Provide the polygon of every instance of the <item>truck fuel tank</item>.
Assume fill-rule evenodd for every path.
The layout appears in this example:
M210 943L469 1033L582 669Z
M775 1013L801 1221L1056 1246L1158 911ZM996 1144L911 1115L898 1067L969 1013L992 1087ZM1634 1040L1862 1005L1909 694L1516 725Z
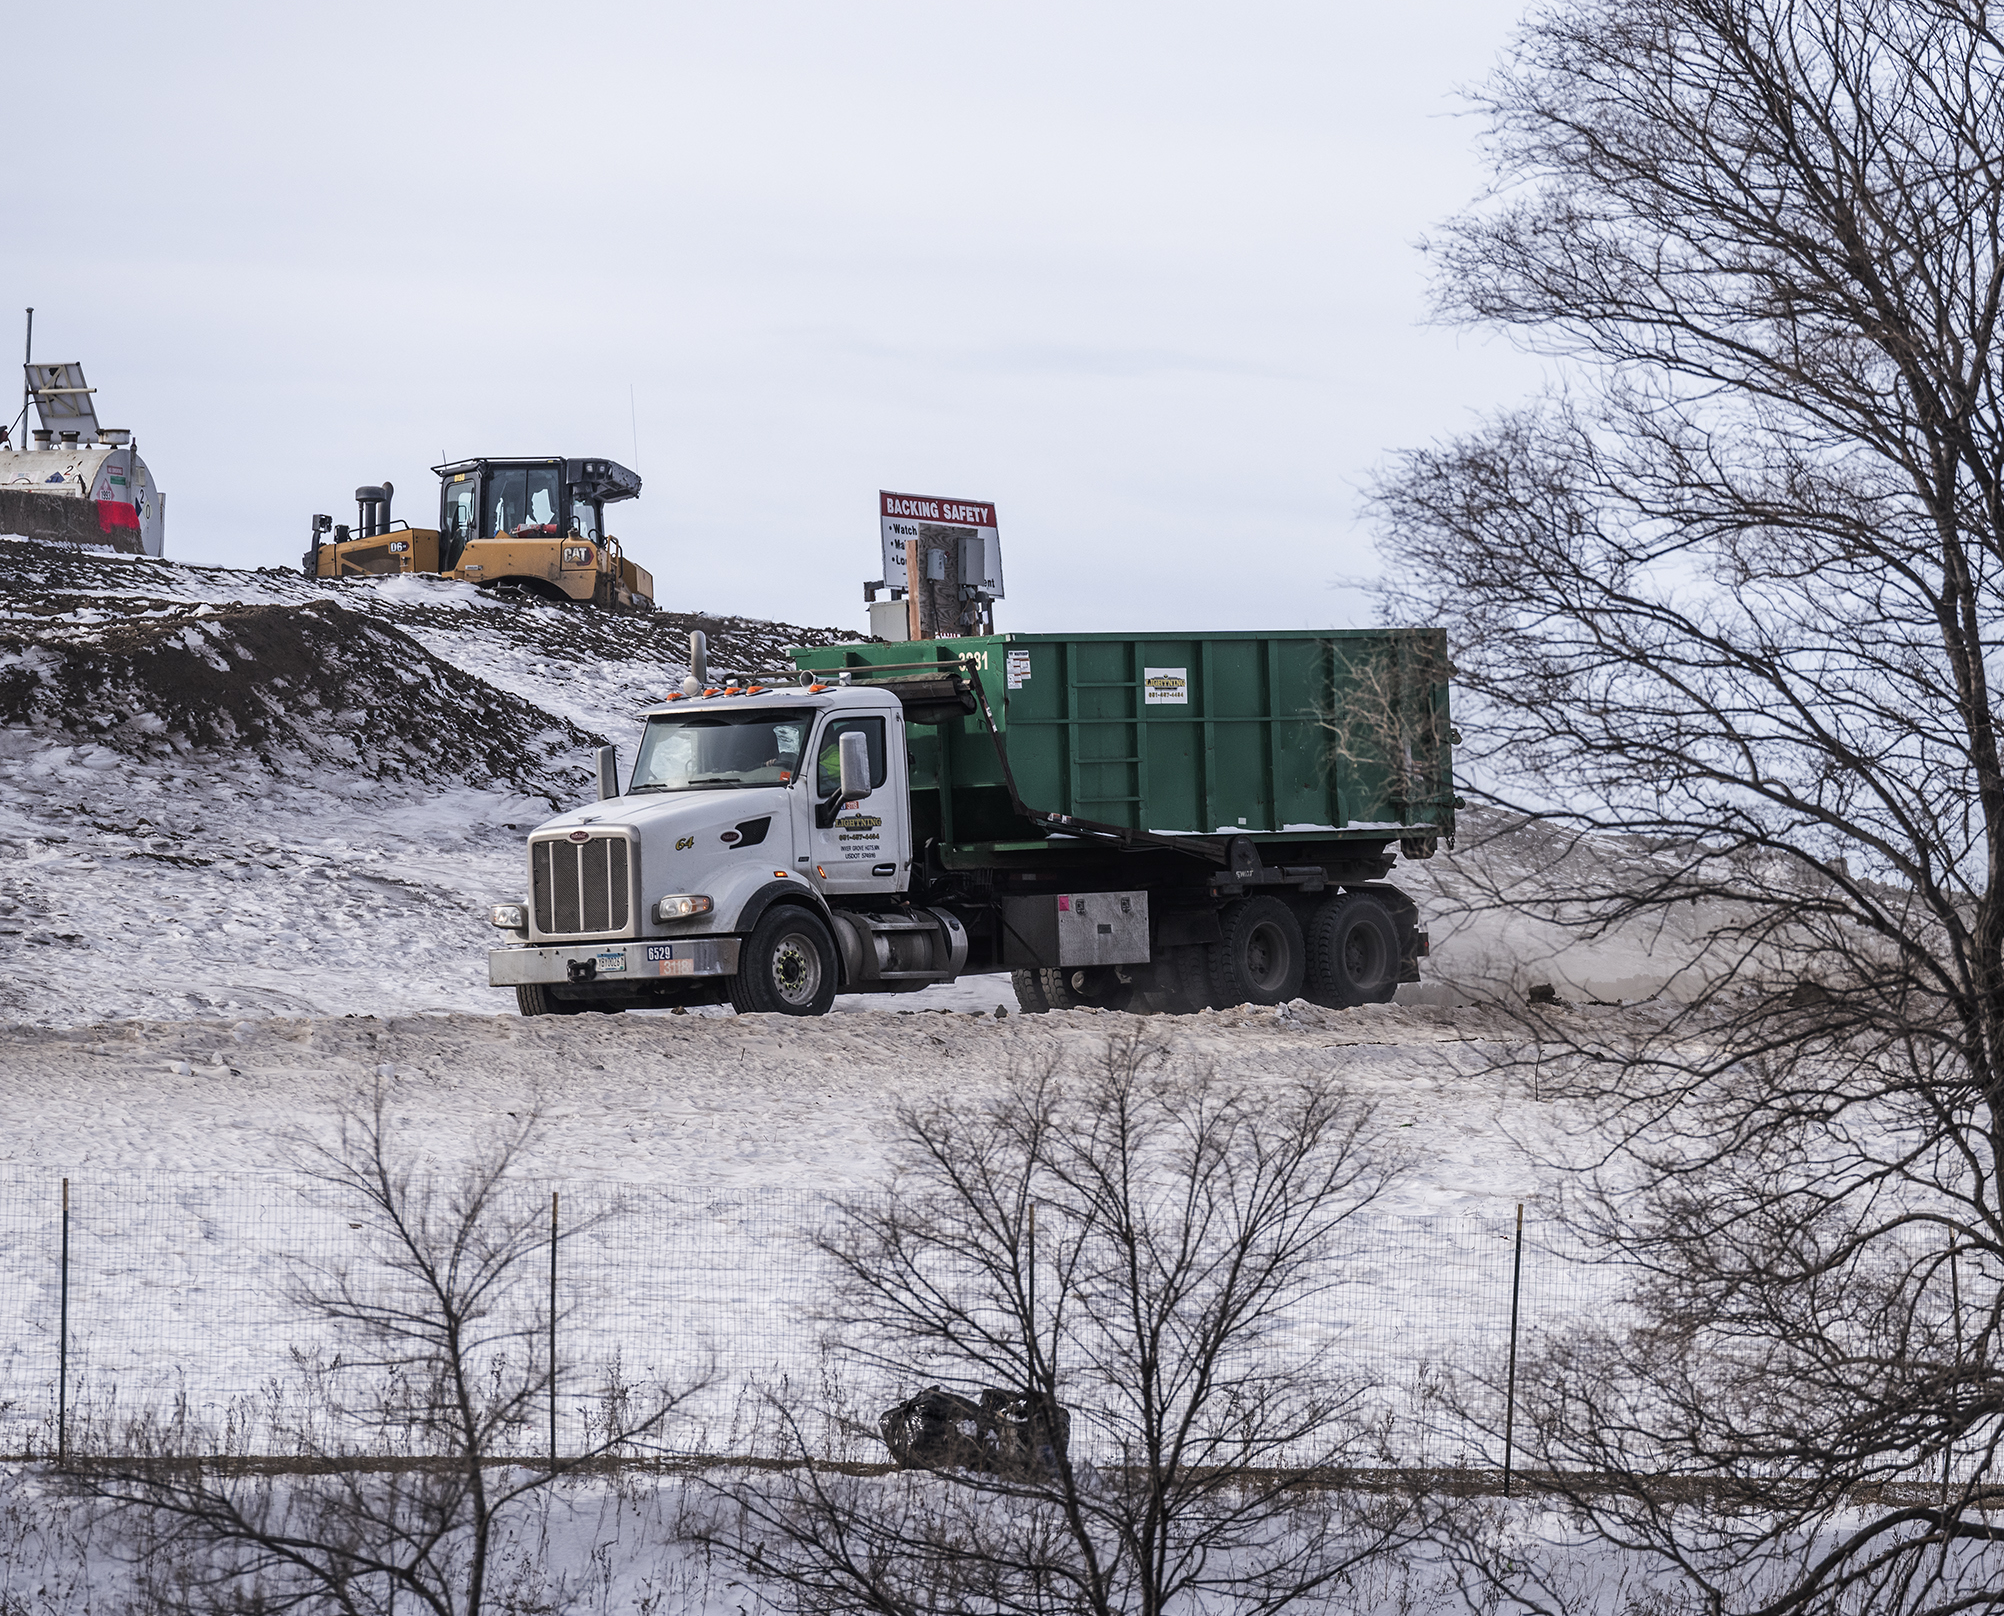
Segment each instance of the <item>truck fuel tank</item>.
M970 945L966 929L956 914L941 908L879 912L835 909L831 917L847 983L851 991L879 984L914 987L956 976L965 966Z

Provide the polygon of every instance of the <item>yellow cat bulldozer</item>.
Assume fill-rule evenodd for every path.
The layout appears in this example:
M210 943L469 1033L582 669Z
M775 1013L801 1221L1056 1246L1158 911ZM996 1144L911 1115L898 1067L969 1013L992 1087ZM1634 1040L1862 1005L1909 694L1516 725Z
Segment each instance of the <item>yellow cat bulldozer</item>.
M623 556L619 541L604 531L604 506L639 495L642 482L636 473L610 460L548 458L468 459L431 468L441 478L438 528L414 528L390 517L393 483L358 487L356 525L336 525L329 515L312 516L312 546L301 562L309 579L424 574L551 599L615 608L652 608L652 575Z

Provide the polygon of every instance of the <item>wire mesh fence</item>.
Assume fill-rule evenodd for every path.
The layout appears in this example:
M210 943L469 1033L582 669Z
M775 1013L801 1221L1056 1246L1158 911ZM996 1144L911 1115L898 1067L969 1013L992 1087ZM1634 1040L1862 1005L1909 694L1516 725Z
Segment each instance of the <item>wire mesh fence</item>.
M363 1388L378 1367L300 1293L345 1275L365 1285L384 1272L383 1230L355 1203L306 1175L122 1174L60 1178L0 1173L0 1450L22 1457L116 1448L139 1423L171 1411L233 1452L286 1456L332 1372ZM893 1373L832 1349L822 1319L838 1278L816 1241L841 1215L837 1201L812 1191L767 1190L705 1196L599 1184L518 1186L493 1215L520 1229L526 1255L492 1301L490 1372L525 1377L539 1388L495 1446L525 1457L583 1452L656 1393L703 1385L633 1451L771 1458L795 1440L832 1457L883 1459L868 1434L877 1412L956 1366L914 1359ZM1327 1280L1288 1312L1262 1350L1367 1388L1384 1430L1382 1457L1397 1463L1500 1466L1499 1421L1450 1418L1426 1390L1448 1373L1501 1387L1511 1353L1513 1304L1521 1349L1617 1306L1619 1277L1534 1220L1521 1234L1511 1215L1355 1218L1342 1225L1326 1254ZM373 1438L348 1439L350 1451L397 1450L418 1439L378 1421ZM799 1423L790 1434L773 1419L772 1392L783 1389Z

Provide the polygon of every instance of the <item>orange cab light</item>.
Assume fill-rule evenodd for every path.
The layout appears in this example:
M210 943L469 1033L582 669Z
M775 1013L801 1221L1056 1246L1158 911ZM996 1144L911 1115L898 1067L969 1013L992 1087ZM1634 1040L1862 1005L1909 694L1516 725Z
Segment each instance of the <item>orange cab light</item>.
M816 865L817 874L823 879L827 879L827 873L824 866Z
M748 695L761 693L765 687L755 684L747 687L745 694Z
M820 693L829 687L825 684L819 683L814 683L807 687L809 693Z
M678 692L667 694L664 699L668 702L684 699L683 694Z
M703 696L714 696L720 694L719 687L710 687L703 690Z

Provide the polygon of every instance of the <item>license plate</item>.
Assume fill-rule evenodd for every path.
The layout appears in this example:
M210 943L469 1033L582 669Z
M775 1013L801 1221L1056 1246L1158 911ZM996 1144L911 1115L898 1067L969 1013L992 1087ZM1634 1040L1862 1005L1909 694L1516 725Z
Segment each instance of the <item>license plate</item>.
M596 957L596 971L597 975L622 974L627 969L624 949L599 952Z
M645 950L645 962L659 976L687 976L696 974L696 960L692 957L675 958L672 945L648 945Z

